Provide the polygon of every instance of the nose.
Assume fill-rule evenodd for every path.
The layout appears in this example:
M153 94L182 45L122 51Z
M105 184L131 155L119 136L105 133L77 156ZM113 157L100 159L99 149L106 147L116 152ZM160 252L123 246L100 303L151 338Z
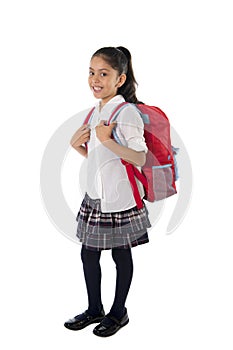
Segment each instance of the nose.
M92 81L93 83L97 83L101 80L99 80L99 76L98 75L94 75L93 77L92 75Z

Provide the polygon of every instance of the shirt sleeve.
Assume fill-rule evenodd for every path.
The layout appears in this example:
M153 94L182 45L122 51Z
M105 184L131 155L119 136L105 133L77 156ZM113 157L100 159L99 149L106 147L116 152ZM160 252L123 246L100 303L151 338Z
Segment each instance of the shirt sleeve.
M144 151L146 154L148 150L145 140L144 135L144 124L142 119L139 113L135 107L130 105L124 108L120 113L116 120L117 123L116 132L122 144L136 151Z

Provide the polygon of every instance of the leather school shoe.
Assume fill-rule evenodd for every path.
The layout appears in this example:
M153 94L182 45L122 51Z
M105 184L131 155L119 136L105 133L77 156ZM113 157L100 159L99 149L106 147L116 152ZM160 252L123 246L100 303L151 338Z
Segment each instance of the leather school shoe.
M104 310L102 309L100 314L96 316L93 316L91 315L86 311L83 313L74 317L75 318L71 319L64 323L64 326L69 329L72 330L80 330L94 323L98 323L102 321L105 315Z
M119 320L109 314L105 316L105 317L100 323L100 324L95 327L93 331L94 334L101 337L107 337L115 334L121 328L128 324L129 320L128 316L127 311L126 311L125 315Z

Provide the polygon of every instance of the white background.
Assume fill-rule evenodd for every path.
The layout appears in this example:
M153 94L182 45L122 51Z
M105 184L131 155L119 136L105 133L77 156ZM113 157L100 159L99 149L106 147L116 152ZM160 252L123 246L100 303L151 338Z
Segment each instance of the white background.
M232 116L232 18L229 1L148 1L94 1L90 2L66 1L13 1L1 2L0 15L1 50L1 139L1 243L0 247L1 285L1 349L76 349L80 348L115 349L135 346L161 350L232 349L232 294L232 179L232 149L230 124ZM191 205L182 225L171 235L165 235L165 229L170 213L150 232L150 244L134 248L134 277L127 303L130 323L112 338L100 339L92 334L92 325L81 332L71 332L63 327L63 321L86 309L86 296L79 253L80 247L57 231L44 210L40 194L40 165L44 150L54 131L65 121L79 111L92 106L94 101L87 84L90 55L99 47L124 45L131 50L136 77L139 83L138 98L149 104L155 104L164 110L185 144L192 162L194 185ZM103 299L107 312L113 299L115 278L115 269L109 251L102 255ZM69 203L77 208L81 199L78 191L67 186L67 194L74 193ZM71 157L78 165L80 159L76 153L71 153Z

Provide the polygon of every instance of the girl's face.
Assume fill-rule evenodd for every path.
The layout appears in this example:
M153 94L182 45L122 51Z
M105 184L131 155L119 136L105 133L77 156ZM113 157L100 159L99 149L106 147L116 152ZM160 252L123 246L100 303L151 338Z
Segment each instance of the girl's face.
M89 77L88 82L91 89L95 98L101 99L101 104L102 106L108 102L112 98L117 95L117 91L119 87L123 85L126 79L125 73L119 76L118 71L112 68L104 59L99 56L92 57L90 64L89 73Z

